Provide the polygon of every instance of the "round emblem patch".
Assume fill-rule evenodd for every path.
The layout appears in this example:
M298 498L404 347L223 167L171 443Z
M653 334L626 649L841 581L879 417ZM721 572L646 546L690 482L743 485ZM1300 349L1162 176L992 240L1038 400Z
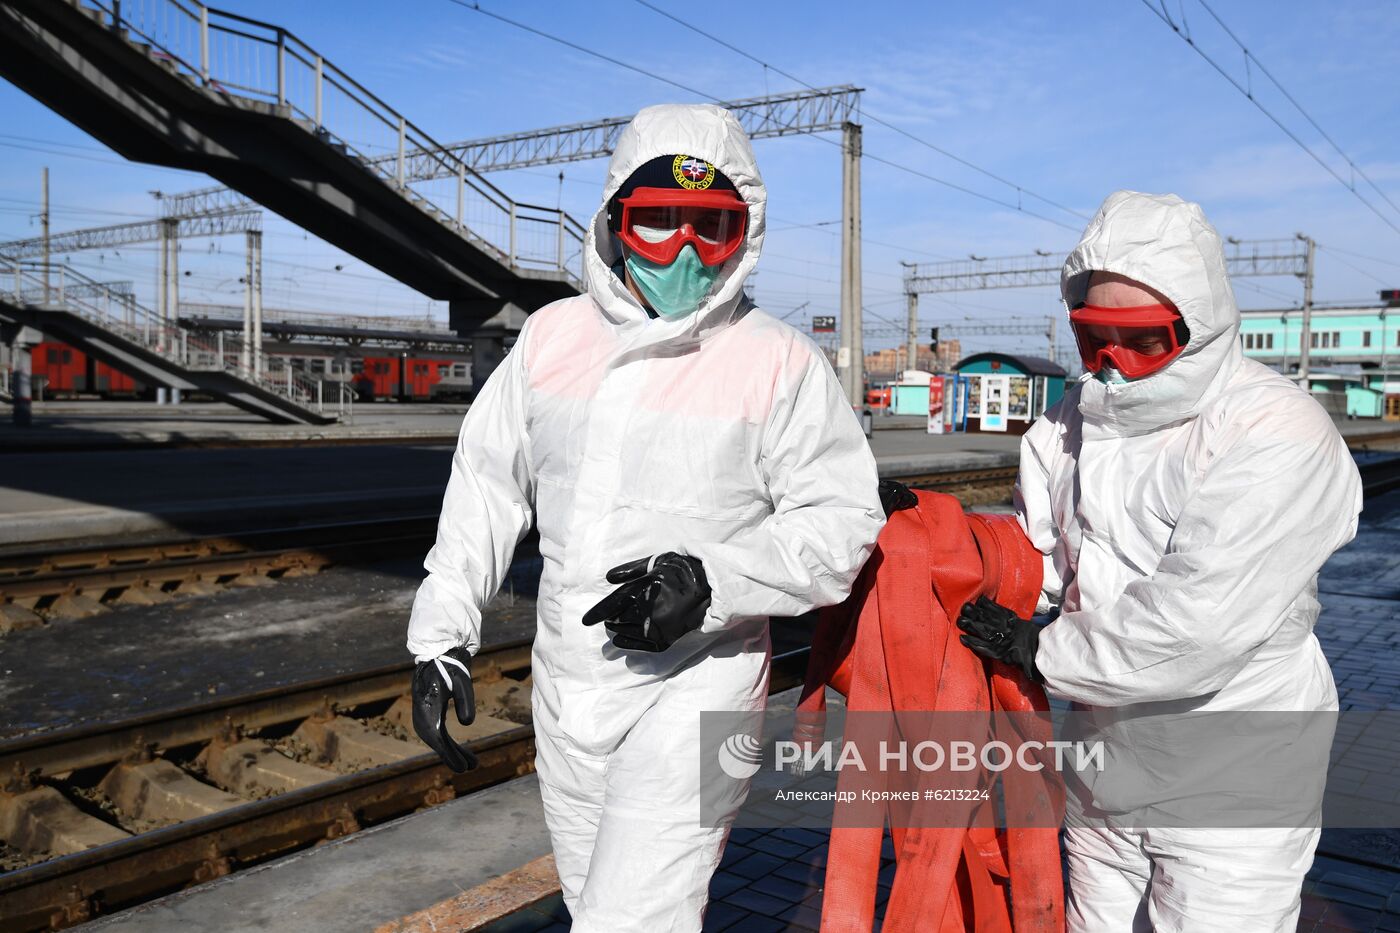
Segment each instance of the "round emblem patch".
M709 188L715 179L715 169L711 164L705 161L691 156L677 155L673 162L673 174L677 182L684 188L692 190L701 190Z

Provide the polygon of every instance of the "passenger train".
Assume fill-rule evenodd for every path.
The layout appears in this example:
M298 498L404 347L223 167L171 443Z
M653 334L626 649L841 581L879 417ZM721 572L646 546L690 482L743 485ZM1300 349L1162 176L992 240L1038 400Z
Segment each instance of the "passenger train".
M328 380L339 381L344 363L349 362L350 378L359 401L471 401L470 363L459 360L413 356L350 356L329 353L322 355L273 356L274 367L289 359L294 370L313 378L323 375ZM105 398L154 398L154 388L61 342L47 341L36 345L30 355L35 398L74 398L95 395Z

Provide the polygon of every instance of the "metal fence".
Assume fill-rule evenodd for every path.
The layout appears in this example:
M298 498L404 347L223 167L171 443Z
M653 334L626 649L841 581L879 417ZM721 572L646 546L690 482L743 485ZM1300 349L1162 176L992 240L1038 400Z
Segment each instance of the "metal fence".
M559 271L581 288L583 226L560 209L516 203L417 126L289 31L277 26L187 0L82 0L84 5L99 12L108 27L125 33L129 40L149 46L148 54L176 75L226 97L275 105L283 115L302 124L330 147L359 162L423 210L511 268ZM408 159L435 161L437 179L414 187L408 171ZM537 235L540 227L551 227L553 235Z
M136 302L126 283L102 283L65 265L0 259L0 295L19 305L34 305L65 310L187 370L224 372L323 414L328 382L334 407L342 417L353 414L353 386L346 380L316 378L293 369L288 361L248 348L250 365L242 365L244 343L240 336L218 334L213 340L198 338Z

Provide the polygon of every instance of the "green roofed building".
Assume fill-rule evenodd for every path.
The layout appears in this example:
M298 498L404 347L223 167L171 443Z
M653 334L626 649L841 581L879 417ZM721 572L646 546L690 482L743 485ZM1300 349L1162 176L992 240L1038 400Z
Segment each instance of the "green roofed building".
M1037 417L1063 397L1067 378L1066 370L1050 359L985 351L965 357L955 367L958 383L953 406L953 417L961 429L970 432L990 432L1023 434Z

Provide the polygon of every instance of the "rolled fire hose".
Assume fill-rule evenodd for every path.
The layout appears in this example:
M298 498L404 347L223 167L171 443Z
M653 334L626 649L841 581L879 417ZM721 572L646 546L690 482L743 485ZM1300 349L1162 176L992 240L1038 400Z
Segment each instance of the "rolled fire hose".
M918 507L892 513L848 601L821 611L794 733L798 743L819 743L824 735L826 685L845 695L850 712L952 711L1013 713L1017 728L1044 743L1052 738L1045 694L1016 667L984 661L960 643L955 622L964 604L984 594L1025 618L1032 614L1040 589L1044 562L1011 515L966 514L953 496L917 491ZM978 779L999 782L1009 828L997 831L985 806L960 827L899 826L894 811L888 813L897 869L882 923L885 933L1059 933L1065 926L1057 828L1045 815L1062 813L1063 797L1051 778L1014 769ZM867 933L873 928L883 828L840 826L840 801L828 853L821 933ZM849 775L844 770L838 779L838 792Z

